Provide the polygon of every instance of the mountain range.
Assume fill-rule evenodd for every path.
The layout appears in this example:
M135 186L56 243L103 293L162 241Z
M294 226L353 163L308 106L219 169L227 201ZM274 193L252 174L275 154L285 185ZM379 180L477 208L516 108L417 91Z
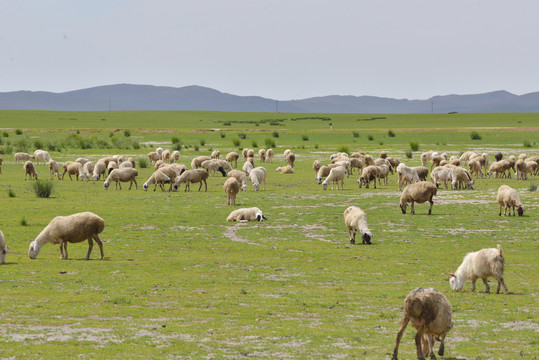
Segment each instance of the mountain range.
M67 111L84 111L191 110L248 112L324 113L392 113L411 114L456 112L469 113L502 112L539 112L539 92L517 95L503 90L479 94L435 96L424 100L397 99L371 96L344 96L336 95L284 101L254 96L240 96L224 93L214 89L199 86L171 87L144 85L120 84L102 86L60 93L25 91L6 92L0 93L0 110L44 110Z

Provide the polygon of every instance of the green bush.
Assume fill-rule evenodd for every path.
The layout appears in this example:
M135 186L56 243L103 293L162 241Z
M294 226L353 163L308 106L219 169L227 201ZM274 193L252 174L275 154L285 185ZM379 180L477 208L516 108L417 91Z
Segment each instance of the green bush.
M374 140L374 136L370 134L367 136L367 137L369 141L373 141Z
M338 148L337 152L340 152L349 154L349 150L348 146L344 145L342 145Z
M412 150L406 150L405 152L405 156L409 159L413 158L412 157Z
M240 139L246 139L247 135L244 133L239 133L238 136Z
M360 135L358 131L353 131L352 133L354 138L358 138Z
M395 137L396 135L392 130L388 130L388 134L387 132L388 137Z
M125 137L130 137L131 135L130 131L128 130L124 130L124 131L123 133Z
M20 225L25 226L29 225L28 224L28 223L25 217L23 216L20 221Z
M264 140L266 141L265 142L266 148L274 148L275 146L275 141L273 139L269 138L268 138Z
M537 184L533 183L531 183L528 188L529 191L532 192L536 191L538 187Z
M175 136L174 135L171 139L171 143L174 144L179 144L181 143L179 137Z
M274 138L279 138L279 132L275 131L274 132L273 130L272 135Z
M308 141L309 139L310 138L306 135L302 135L302 140L304 141Z
M258 148L257 142L253 140L251 144L253 148Z
M148 158L144 157L138 159L138 166L141 168L147 168L148 166Z
M52 193L54 189L54 182L53 182L49 180L41 180L39 179L33 182L32 183L32 188L37 198L49 198Z
M225 138L226 134L223 132L221 132L220 135L221 138Z
M18 129L16 129L15 132L16 135L22 135L23 134L22 130Z
M411 141L410 143L409 141L410 149L413 151L418 151L419 149L419 143L417 142Z
M524 140L523 142L523 146L527 148L531 148L532 146L532 144L530 140Z
M194 147L194 151L198 152L199 150L199 146L198 145L194 145L193 149Z
M7 131L3 131L2 136L5 137L9 137L9 133Z
M200 145L203 146L205 146L205 139L201 139L200 141Z
M10 186L8 189L8 195L11 199L12 198L16 197L16 195L14 191Z
M233 146L239 148L241 144L241 141L239 139L235 138L236 139L232 139Z
M481 140L482 138L480 134L476 131L472 131L470 134L471 141L472 140Z

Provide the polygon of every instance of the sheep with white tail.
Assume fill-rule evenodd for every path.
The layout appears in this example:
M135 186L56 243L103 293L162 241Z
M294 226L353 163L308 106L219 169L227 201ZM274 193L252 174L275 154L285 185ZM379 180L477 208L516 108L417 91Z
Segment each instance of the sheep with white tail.
M502 207L504 207L504 217L508 209L509 211L509 215L511 215L511 207L513 211L513 216L515 216L515 207L519 216L523 216L524 208L518 194L516 190L507 185L501 185L498 191L497 196L497 201L500 205L499 216L501 216Z
M363 244L371 244L372 234L368 227L366 216L366 214L363 210L356 206L349 206L344 212L344 222L348 229L350 240L350 244L356 244L355 239L356 233L358 230L361 234Z
M67 243L78 243L88 239L89 248L85 259L89 260L93 246L94 239L100 248L100 259L104 258L103 244L98 235L102 232L105 226L104 220L96 214L89 212L84 212L66 216L58 216L53 219L30 244L28 254L31 259L35 259L44 245L48 243L60 245L61 259L68 259L67 247Z
M249 172L249 177L253 185L254 190L257 191L260 189L260 184L263 183L263 188L265 191L266 177L266 169L263 167L257 167L253 169Z
M477 279L481 278L486 287L485 292L490 294L490 287L488 283L488 277L495 277L498 283L496 294L498 294L503 285L505 294L509 293L503 277L505 261L501 245L497 244L497 248L489 248L480 250L476 252L468 253L459 267L454 274L451 274L450 285L452 290L459 291L463 289L465 283L469 278L472 282L471 292L475 291L475 284Z

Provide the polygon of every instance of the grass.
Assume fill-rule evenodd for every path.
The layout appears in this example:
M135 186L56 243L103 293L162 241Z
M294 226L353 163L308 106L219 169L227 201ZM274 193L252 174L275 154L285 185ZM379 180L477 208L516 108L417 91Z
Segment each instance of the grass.
M533 359L538 352L539 291L536 234L539 192L527 190L530 184L513 179L477 179L475 191L438 190L431 217L425 204L416 205L417 216L402 215L397 205L399 197L396 174L376 190L356 187L357 173L345 179L344 190L324 191L314 182L311 166L314 158L326 163L335 150L362 151L377 156L382 150L403 160L410 141L416 141L422 149L456 154L477 148L464 125L463 131L427 130L433 122L430 116L409 117L411 131L399 131L397 137L384 137L384 144L350 136L350 129L407 118L389 115L384 119L357 122L358 114L348 116L355 127L347 127L346 115L331 115L333 130L321 119L282 121L273 163L256 163L267 168L267 190L239 192L235 206L227 206L221 175L208 178L208 192L180 192L142 191L142 183L152 175L153 167L139 168L139 190L104 190L102 182L54 181L56 191L51 199L36 198L19 164L5 154L0 177L0 205L4 210L1 225L9 250L6 265L0 266L2 318L1 357L70 359L76 357L105 359L132 358L232 358L247 357L273 359L342 358L389 359L399 326L404 296L418 286L433 286L447 295L453 307L455 326L446 339L446 359L467 358L515 359L516 348L523 359ZM37 138L47 145L79 128L81 138L109 138L110 130L128 128L141 149L67 147L50 154L59 162L85 157L94 161L104 155L122 154L144 159L152 146L172 147L171 135L188 144L199 144L205 138L207 146L224 152L235 151L236 122L224 130L213 119L242 121L274 118L276 114L181 112L131 113L134 123L124 114L111 113L0 112L0 116L19 116L19 121L43 115L42 122L29 122L20 137ZM28 246L54 216L92 210L105 219L106 227L101 235L107 260L97 261L98 249L94 246L91 261L84 261L88 243L69 244L69 260L60 261L58 246L46 244L35 261L28 258ZM502 244L506 259L505 278L510 295L471 293L469 281L461 293L450 292L447 275L460 264L466 252ZM533 114L453 115L456 120L475 118L482 134L481 153L502 150L505 156L522 152L522 138L537 138L538 130L523 129ZM372 246L350 246L341 213L352 204L365 209L374 238ZM495 193L504 182L517 189L526 208L525 217L499 217ZM235 224L224 221L232 209L254 206L261 208L269 220L262 223ZM294 175L279 175L274 169L284 163L282 152L290 147L297 155ZM412 329L405 332L399 353L403 359L415 358ZM265 143L272 131L268 123L260 123L260 131L248 131L249 142ZM163 119L170 126L163 131L147 130L136 122L141 118ZM522 120L522 127L504 130L505 138L494 128L499 118L514 119ZM182 150L181 163L188 164L195 155L209 155L205 147L196 152L193 145ZM369 129L378 139L405 126L386 125ZM47 178L49 169L40 163L36 171ZM191 131L191 118L201 125L200 131ZM418 157L405 161L408 166L420 165ZM54 131L40 128L48 118ZM534 145L525 152L535 156L539 149ZM303 133L309 136L309 142L297 141ZM435 145L443 137L448 145ZM256 126L245 123L243 131ZM17 197L8 197L10 187Z
M32 183L32 188L36 197L41 198L49 198L53 192L54 190L55 185L53 181L49 180L43 180L39 179L33 182Z

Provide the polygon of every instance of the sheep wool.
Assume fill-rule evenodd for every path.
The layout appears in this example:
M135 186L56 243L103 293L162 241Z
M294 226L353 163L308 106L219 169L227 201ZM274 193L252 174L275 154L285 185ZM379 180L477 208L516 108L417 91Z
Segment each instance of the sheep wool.
M232 211L227 218L227 222L238 221L257 221L261 222L262 221L267 220L263 213L259 208L255 207L249 208L242 208Z
M351 244L355 244L355 236L357 231L361 232L362 240L362 244L371 244L372 234L368 227L366 216L366 214L363 210L356 206L349 206L344 212L344 221L349 233L350 241Z
M5 262L5 258L8 252L8 249L6 245L5 238L1 230L0 233L0 264L6 263Z

